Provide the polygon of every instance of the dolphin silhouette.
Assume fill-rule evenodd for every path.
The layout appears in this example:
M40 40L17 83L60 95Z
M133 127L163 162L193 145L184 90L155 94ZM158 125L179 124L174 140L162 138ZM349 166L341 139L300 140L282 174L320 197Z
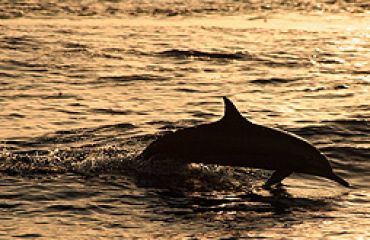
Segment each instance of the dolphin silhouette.
M269 187L276 184L280 184L282 180L294 172L309 174L326 178L335 181L344 186L349 187L350 184L334 173L328 159L316 148L306 140L294 134L274 128L267 127L253 123L243 117L234 105L227 97L223 97L225 106L224 115L221 119L215 122L182 129L168 134L164 135L150 144L142 153L141 158L154 160L167 159L175 159L184 163L192 163L215 164L227 166L234 166L256 168L271 170L275 170L264 186Z

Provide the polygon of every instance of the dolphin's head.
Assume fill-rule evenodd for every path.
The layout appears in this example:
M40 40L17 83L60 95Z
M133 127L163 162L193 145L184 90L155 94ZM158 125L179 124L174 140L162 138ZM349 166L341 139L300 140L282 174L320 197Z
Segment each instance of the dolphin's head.
M340 177L334 173L329 161L327 157L322 153L319 150L315 149L315 151L311 152L312 153L307 156L308 157L307 161L308 165L306 171L302 171L304 172L315 175L324 177L333 180L346 187L350 187L350 184Z
M317 149L311 145L307 144L302 145L300 149L298 149L300 157L303 161L300 161L299 165L298 166L297 172L299 172L322 176L323 175L327 175L331 173L332 169L330 164L326 156Z

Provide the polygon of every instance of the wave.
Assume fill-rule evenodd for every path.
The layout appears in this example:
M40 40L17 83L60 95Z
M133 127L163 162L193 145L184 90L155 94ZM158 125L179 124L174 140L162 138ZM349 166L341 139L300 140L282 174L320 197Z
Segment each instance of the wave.
M208 52L196 50L188 50L170 49L172 50L168 50L160 52L156 55L167 57L184 58L189 58L189 57L202 59L204 60L213 59L234 60L242 60L251 59L251 55L248 53L237 52L235 53L211 52Z
M261 57L257 58L254 58L261 64L263 64L269 67L277 68L282 67L292 68L303 67L309 67L313 64L311 62L306 59L293 59L287 60L289 59L280 60L268 57Z
M20 76L17 74L12 74L5 72L0 72L0 77L3 79L8 78L10 79L17 78ZM9 82L4 82L4 79L1 83L0 81L0 85L7 85L11 83Z
M117 110L113 109L99 108L95 108L90 111L93 113L103 114L114 115L129 115L135 113L134 111L128 110ZM141 113L142 115L145 113Z
M307 136L330 135L335 135L345 137L353 136L354 137L362 137L360 136L367 137L370 133L370 126L369 122L365 119L337 119L339 120L322 121L322 125L311 125L303 127L299 129L291 130L300 135Z
M102 76L97 79L99 81L113 81L122 82L141 81L162 81L170 79L167 77L157 75L149 74L132 74L134 75L129 75L111 76Z
M281 84L290 83L299 80L301 80L301 78L283 78L272 77L274 78L259 79L251 80L250 83L266 85L267 84Z
M41 68L47 70L48 66L49 65L44 64L32 63L24 61L12 60L5 60L3 62L11 66L19 67L34 68Z

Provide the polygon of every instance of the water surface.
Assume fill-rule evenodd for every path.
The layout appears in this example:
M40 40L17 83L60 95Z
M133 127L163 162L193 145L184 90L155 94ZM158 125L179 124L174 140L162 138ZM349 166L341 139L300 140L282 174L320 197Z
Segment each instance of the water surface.
M332 4L315 1L284 4L275 1L270 4L220 1L170 3L166 1L96 1L77 3L73 1L46 2L42 1L24 1L24 3L2 2L0 26L0 177L0 239L74 239L112 239L135 238L184 239L233 239L246 238L289 239L369 239L370 193L369 189L370 129L369 27L368 6L366 2ZM291 131L307 139L328 156L335 171L353 185L354 189L346 189L329 181L304 175L294 175L285 180L283 189L267 191L260 188L271 172L259 170L193 164L185 168L149 169L135 158L148 144L166 132L219 119L223 113L222 96L229 96L246 118L254 122Z

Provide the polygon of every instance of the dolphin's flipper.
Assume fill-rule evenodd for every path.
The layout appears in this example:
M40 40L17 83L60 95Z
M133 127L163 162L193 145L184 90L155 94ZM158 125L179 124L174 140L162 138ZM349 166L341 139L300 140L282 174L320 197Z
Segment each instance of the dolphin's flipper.
M268 187L267 188L271 187L271 186L276 184L281 183L281 181L292 173L294 171L288 170L278 170L274 172L264 185L264 187Z

